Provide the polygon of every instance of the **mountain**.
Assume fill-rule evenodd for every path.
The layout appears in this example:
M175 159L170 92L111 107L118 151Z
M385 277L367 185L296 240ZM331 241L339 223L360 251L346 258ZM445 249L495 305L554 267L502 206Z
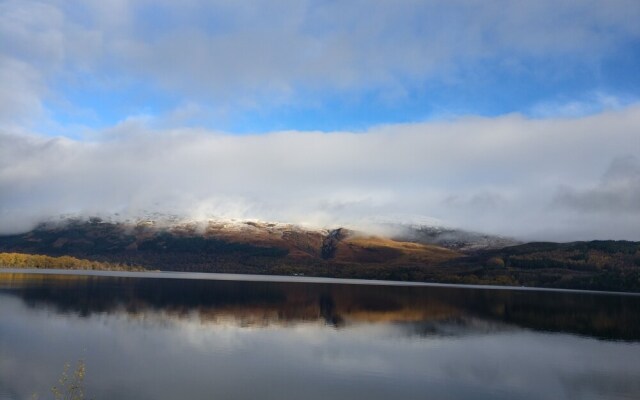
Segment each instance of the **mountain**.
M394 224L385 225L393 231L392 239L400 241L406 241L436 245L468 253L479 250L492 249L497 249L522 243L511 238L483 233L469 231L436 225Z
M57 256L65 255L111 262L124 262L168 270L184 270L206 272L226 271L240 265L250 268L254 272L267 272L276 265L332 265L371 264L434 265L460 256L459 252L439 246L419 243L403 242L381 237L376 237L343 228L331 229L311 229L289 224L254 221L238 221L216 220L206 221L140 220L129 222L113 222L91 217L87 220L74 219L42 224L25 234L0 237L0 250Z
M312 229L291 224L256 221L215 220L203 221L188 221L176 219L143 219L132 221L111 221L98 218L89 218L45 223L24 234L0 236L0 252L53 256L65 256L112 265L176 271L211 272L323 276L349 278L531 286L603 290L640 291L640 244L636 242L604 241L565 243L535 243L517 244L511 239L438 227L418 226L404 226L386 237L338 227L334 229ZM0 256L0 261L11 265L11 258Z

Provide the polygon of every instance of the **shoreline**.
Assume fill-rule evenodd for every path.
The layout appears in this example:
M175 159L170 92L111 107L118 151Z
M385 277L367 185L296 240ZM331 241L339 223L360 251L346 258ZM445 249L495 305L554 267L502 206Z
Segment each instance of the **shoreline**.
M97 270L65 269L10 268L0 267L0 274L16 273L50 275L69 275L156 279L178 279L261 282L334 284L384 286L449 288L499 290L567 293L586 294L611 295L640 296L638 292L599 291L593 290L535 287L465 284L425 282L340 278L301 276L224 273L161 271L119 271Z

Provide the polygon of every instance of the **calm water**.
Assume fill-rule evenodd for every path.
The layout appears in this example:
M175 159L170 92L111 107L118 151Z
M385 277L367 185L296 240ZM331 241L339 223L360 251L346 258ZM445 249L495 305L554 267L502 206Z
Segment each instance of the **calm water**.
M66 362L84 359L87 368L86 393L94 399L573 399L640 399L640 296L446 287L361 285L320 282L276 282L34 274L0 273L0 399L28 399L35 393L47 399Z

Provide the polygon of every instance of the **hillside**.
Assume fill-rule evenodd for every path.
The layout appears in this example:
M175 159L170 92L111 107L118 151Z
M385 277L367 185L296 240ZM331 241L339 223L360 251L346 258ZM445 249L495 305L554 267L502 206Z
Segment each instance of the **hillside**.
M154 269L207 272L222 272L237 271L257 273L286 273L288 269L296 270L302 268L343 268L360 265L393 267L401 265L430 266L459 257L461 253L438 246L416 243L400 242L389 239L370 236L344 229L327 230L317 229L305 229L294 225L256 222L211 221L203 224L194 223L164 224L151 221L140 221L134 224L106 222L96 218L86 221L74 220L61 224L44 224L25 234L0 237L0 251L56 256L67 255L92 260L140 265Z
M601 290L632 291L640 292L640 242L622 241L592 241L588 242L556 243L546 242L530 243L498 249L481 251L460 261L468 265L484 265L488 270L506 271L516 280L530 286Z
M568 243L531 243L499 248L472 246L473 251L461 251L458 241L449 247L370 235L346 229L309 229L289 224L248 221L219 221L168 223L146 220L133 223L109 222L94 218L89 220L72 220L54 224L44 224L25 234L0 237L0 252L50 256L54 257L69 256L79 259L116 265L175 271L300 275L371 279L508 285L626 291L640 291L640 244L636 242L601 241Z
M143 272L149 270L144 268L131 265L86 260L68 256L61 256L55 257L44 255L40 255L17 253L9 253L5 252L0 254L0 266L17 269L60 269L83 270L114 271L120 271Z

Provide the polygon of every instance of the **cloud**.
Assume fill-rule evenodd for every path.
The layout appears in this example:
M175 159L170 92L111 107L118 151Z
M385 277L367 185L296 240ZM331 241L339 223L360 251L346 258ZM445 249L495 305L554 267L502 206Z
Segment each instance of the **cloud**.
M533 120L517 114L492 118L464 117L445 122L379 125L360 132L275 132L264 135L238 136L190 127L241 115L245 121L275 108L336 107L326 96L348 103L353 97L396 105L420 91L429 92L434 87L490 87L505 76L523 81L562 83L578 71L595 78L602 66L640 41L640 3L633 0L596 1L545 0L531 2L457 0L316 2L290 0L243 3L224 1L110 1L10 0L0 3L0 161L0 231L22 231L43 218L63 212L135 214L147 209L205 216L253 217L321 224L340 224L375 217L410 215L433 218L466 228L542 238L639 237L634 181L600 177L611 161L635 151L640 121L636 99L589 85L590 94L579 98L559 95L528 110ZM425 114L429 97L419 97L408 121ZM498 85L494 92L503 104L509 96ZM79 136L83 141L50 136ZM443 110L444 115L456 114L457 108Z
M567 99L567 98L549 101L544 101L535 105L529 110L528 114L537 118L562 117L581 117L600 112L604 110L615 110L623 108L638 101L630 96L616 96L599 92L594 92L580 98Z
M578 65L598 71L602 60L640 38L640 4L633 0L610 0L604 8L600 1L545 0L534 2L480 2L472 0L440 1L358 1L342 2L284 1L240 3L224 1L40 1L3 1L0 14L0 53L4 59L0 66L0 76L15 76L14 85L1 85L0 101L20 93L26 98L13 104L22 114L65 99L65 90L106 91L134 91L139 82L189 103L201 102L216 108L263 109L317 101L324 94L380 93L382 102L392 93L405 93L427 83L442 82L465 84L484 80L495 68L543 75L545 80L562 80L575 72L566 65ZM18 64L29 71L16 72ZM15 113L6 111L1 117L7 118Z
M16 128L26 124L30 118L43 112L41 97L45 89L44 85L38 71L34 70L30 65L23 62L0 55L0 89L0 120L0 124Z
M558 194L555 200L557 204L577 213L600 213L625 216L627 215L640 214L640 161L637 156L630 155L614 159L598 184L584 189L578 189L568 186L563 188Z
M56 5L37 1L5 1L0 4L0 35L3 39L0 43L0 126L19 127L34 127L34 120L47 117L46 101L60 95L55 93L54 82L56 78L63 79L70 73L88 65L91 57L96 52L95 39L96 35L72 22L62 9Z
M132 119L95 134L90 142L5 132L0 134L0 226L3 232L25 230L40 219L64 213L139 215L143 211L156 211L200 218L213 217L255 218L322 225L357 224L375 217L417 215L433 218L457 227L540 239L615 238L640 239L640 210L636 206L638 174L637 153L631 158L617 158L637 148L640 121L640 105L581 118L532 120L516 114L494 118L469 117L447 122L382 125L363 132L275 132L270 134L239 136L198 129L154 129L150 119ZM602 207L612 211L603 216ZM597 180L607 170L602 182Z

